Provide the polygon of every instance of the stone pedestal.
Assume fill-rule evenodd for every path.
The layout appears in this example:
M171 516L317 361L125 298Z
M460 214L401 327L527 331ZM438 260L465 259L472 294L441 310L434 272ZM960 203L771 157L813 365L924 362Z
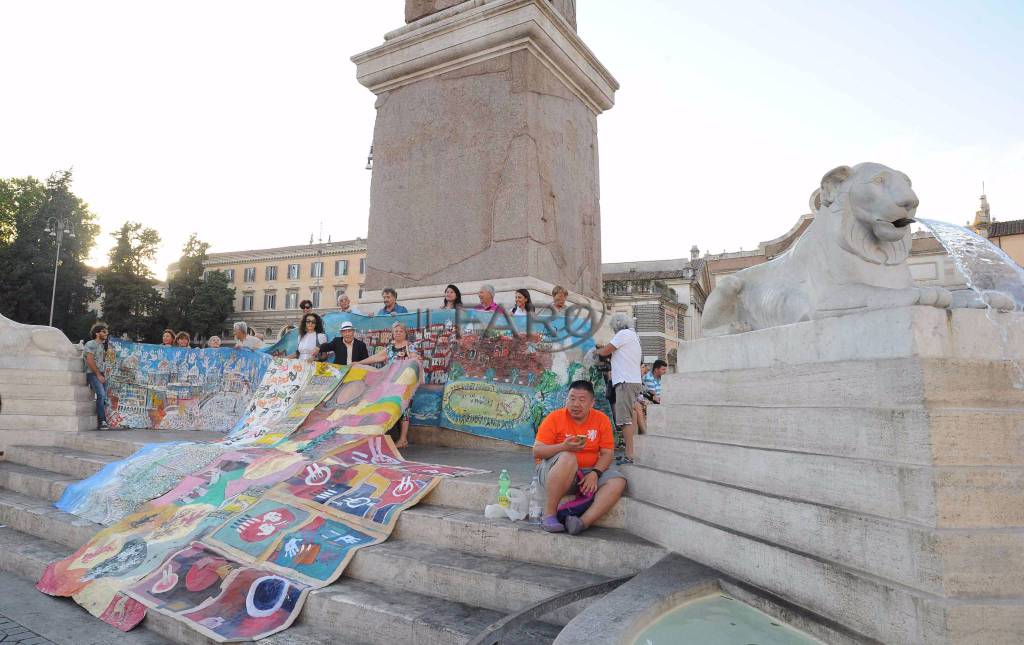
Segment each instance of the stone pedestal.
M597 115L612 106L617 83L579 38L572 25L546 0L470 0L433 13L387 35L383 45L354 57L359 81L377 95L366 286L368 294L390 285L401 291L411 287L426 287L440 298L444 285L514 280L542 294L556 283L579 295L599 300L601 296Z
M1007 340L983 311L912 307L845 316L686 343L680 352L679 373L664 377L662 406L652 406L649 433L637 439L637 466L630 469L627 525L640 535L867 637L887 643L1021 643L1024 633L1024 391L1014 388L1014 367L1008 359L1024 360L1024 325L1012 325Z
M51 432L75 432L83 430L94 430L96 426L95 398L86 381L82 360L43 356L16 356L0 358L0 451L13 444L48 444L52 442Z

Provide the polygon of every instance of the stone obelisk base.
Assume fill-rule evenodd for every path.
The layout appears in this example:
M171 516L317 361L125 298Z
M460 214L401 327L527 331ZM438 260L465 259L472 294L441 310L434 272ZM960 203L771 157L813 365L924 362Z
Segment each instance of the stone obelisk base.
M686 343L680 351L679 373L663 377L663 405L650 407L649 433L638 438L636 464L629 472L630 501L627 524L635 533L880 642L912 644L1020 644L1024 637L1024 392L1014 386L1017 362L1024 358L1024 320L1016 320L1006 340L984 311L915 307L859 314ZM1019 314L997 314L1001 322Z

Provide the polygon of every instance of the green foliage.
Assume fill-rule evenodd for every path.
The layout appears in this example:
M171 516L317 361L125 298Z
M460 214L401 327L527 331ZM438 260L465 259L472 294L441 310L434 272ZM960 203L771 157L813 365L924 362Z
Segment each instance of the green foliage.
M103 316L113 335L127 334L133 340L158 341L163 325L163 298L155 286L157 282L148 266L154 259L161 240L157 232L136 222L126 222L113 236L118 241L109 254L109 265L97 272L96 282L104 289Z
M234 311L235 288L229 285L226 275L219 271L211 271L206 276L196 291L191 310L192 314L191 328L194 332L194 336L207 338L212 335L220 334L225 323Z
M51 175L45 183L33 177L0 179L0 294L0 313L19 322L34 324L48 324L55 261L59 261L54 307L54 326L62 330L73 340L85 338L93 317L86 308L94 293L85 284L88 267L84 264L94 244L99 228L87 204L71 192L72 176L71 171L60 171ZM45 231L49 219L67 221L75 237L64 234L57 259L57 239Z
M168 279L168 289L165 306L165 315L171 329L192 331L192 307L198 290L203 281L203 265L209 245L198 240L197 235L193 233L185 245L175 273Z
M224 323L233 312L234 288L229 286L226 276L218 271L212 271L204 276L204 265L209 244L200 241L194 232L184 247L175 273L169 280L165 311L169 326L174 329L189 331L194 339L221 333Z
M536 387L537 391L544 395L556 391L562 387L557 374L550 370L545 370L542 374L541 378Z

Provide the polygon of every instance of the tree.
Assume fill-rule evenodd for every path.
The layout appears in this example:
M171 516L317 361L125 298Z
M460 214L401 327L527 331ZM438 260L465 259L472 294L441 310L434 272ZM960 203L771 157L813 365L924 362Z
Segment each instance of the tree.
M176 271L169 281L166 303L166 317L171 327L177 330L189 330L194 337L205 337L220 333L226 320L233 312L234 288L229 286L226 276L218 271L205 272L206 252L210 245L200 241L194 232L184 247Z
M144 228L140 222L126 222L113 236L117 242L109 255L109 265L97 272L96 283L102 287L104 293L103 310L104 319L113 334L127 333L133 340L155 340L159 337L163 324L163 298L155 286L157 282L147 264L153 261L160 242L159 234L151 228Z
M59 262L54 305L54 326L62 330L72 339L85 338L93 318L87 308L93 292L84 285L88 268L85 264L99 230L87 204L71 192L72 174L70 170L53 173L45 183L32 177L0 179L0 294L0 313L19 322L48 325L55 261ZM66 221L75 236L64 235L58 259L56 238L45 231L48 222Z
M192 305L192 328L197 337L207 337L221 333L225 322L234 311L235 288L229 285L227 277L222 271L212 271L207 273L197 290Z
M183 253L178 263L176 271L168 281L168 287L165 311L169 326L176 330L191 330L192 306L197 292L203 280L204 264L209 245L200 241L193 232L183 248Z

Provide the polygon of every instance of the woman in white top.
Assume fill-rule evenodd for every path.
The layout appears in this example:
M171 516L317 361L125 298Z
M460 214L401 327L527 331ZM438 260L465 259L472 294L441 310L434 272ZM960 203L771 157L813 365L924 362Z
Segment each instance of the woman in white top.
M528 290L524 288L520 289L517 289L515 293L515 306L508 312L512 315L525 315L534 310L534 308L530 294Z
M327 337L325 333L322 319L317 313L308 313L303 316L299 333L298 349L296 353L293 357L311 361L315 360L318 354L320 345L327 342Z

